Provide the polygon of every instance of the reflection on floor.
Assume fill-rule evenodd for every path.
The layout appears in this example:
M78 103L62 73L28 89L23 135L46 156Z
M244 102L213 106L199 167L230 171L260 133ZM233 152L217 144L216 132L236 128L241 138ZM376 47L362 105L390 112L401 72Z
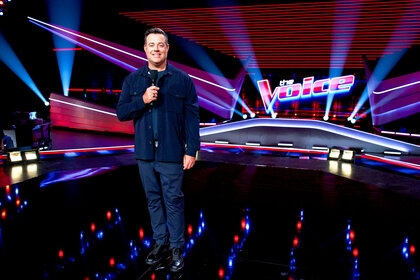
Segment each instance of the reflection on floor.
M205 161L198 162L195 168L186 172L184 184L187 226L186 230L185 267L182 272L175 274L169 272L164 263L151 268L143 262L151 243L151 232L145 199L136 165L72 169L52 172L0 189L0 255L1 279L272 279L419 279L419 259L417 249L420 233L419 200L408 193L401 193L315 169L286 168Z

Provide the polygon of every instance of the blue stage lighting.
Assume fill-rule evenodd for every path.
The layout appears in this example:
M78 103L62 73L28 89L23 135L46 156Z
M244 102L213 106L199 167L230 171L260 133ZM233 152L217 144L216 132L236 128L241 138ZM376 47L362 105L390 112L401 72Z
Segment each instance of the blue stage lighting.
M253 114L253 113L247 105L239 95L237 101L248 113L249 114L251 114L249 115Z
M225 78L225 77L221 70L217 66L204 49L201 45L188 43L184 40L178 40L175 37L177 44L187 51L186 53L204 70L208 72L216 75L217 81L220 84L224 84L228 83L229 85L229 80ZM250 114L252 113L248 106L242 99L239 95L236 101ZM245 69L248 62L243 62L242 64ZM237 85L230 85L231 89Z
M362 1L358 4L355 3L350 6L346 5L340 5L340 2L337 2L336 10L339 11L338 16L335 18L331 51L330 66L329 77L338 77L342 75L343 69L346 63L348 53L351 46L354 35L356 28L354 25L349 25L349 22L352 22L359 17L359 12L355 8L355 6L362 5ZM330 92L327 97L327 100L324 118L325 119L325 116L328 120L329 113L333 102L334 97L334 93Z
M367 84L359 100L349 118L354 118L354 117L369 97L369 96L383 80L403 56L408 49L409 48L404 48L398 52L391 52L396 43L400 40L401 36L410 32L411 31L407 31L406 24L410 22L410 14L406 13L401 19L393 34L388 43L387 47L383 50L384 56L380 58L373 71L371 75L367 75ZM414 41L414 36L409 41L404 42L411 45ZM407 5L406 11L410 11L413 7Z
M218 25L224 31L227 38L230 44L236 55L240 55L245 47L249 50L248 53L248 59L244 59L240 60L244 68L247 68L250 57L256 57L253 49L253 45L248 35L248 30L246 30L246 24L242 20L240 15L237 16L239 17L235 19L237 23L235 27L238 33L242 34L240 43L238 43L236 38L233 38L229 32L228 33L230 27L223 24ZM261 72L257 65L254 70L254 75L255 79L251 79L256 89L258 89L257 81L263 80ZM215 17L219 17L220 23L223 23L225 19L221 18L223 14L215 13ZM239 3L236 1L232 1L231 6L239 6ZM256 59L254 64L257 64Z
M79 30L80 21L82 4L81 0L70 0L60 1L48 0L48 5L50 17L50 21L74 30ZM75 52L74 50L69 50L67 51L57 51L56 56L62 83L63 93L67 97L70 84ZM53 36L54 45L56 49L71 49L75 47L74 43L65 40L57 36Z
M177 36L174 40L176 41L177 45L181 46L181 49L185 50L186 54L192 59L204 70L210 73L217 75L217 82L220 84L224 84L229 83L222 72L217 66L207 53L202 46L198 44L194 44L178 38ZM230 85L230 87L234 87L234 85Z
M7 41L0 32L0 60L8 67L38 96L44 103L47 107L50 103L45 99L24 67Z

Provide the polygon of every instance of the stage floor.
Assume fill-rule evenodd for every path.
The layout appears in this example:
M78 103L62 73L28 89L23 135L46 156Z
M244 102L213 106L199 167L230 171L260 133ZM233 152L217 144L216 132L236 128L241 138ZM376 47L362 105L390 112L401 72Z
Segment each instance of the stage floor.
M413 176L367 166L302 157L286 157L240 151L235 152L205 149L200 152L199 160L193 169L185 172L184 187L188 244L186 248L185 267L181 273L173 274L163 267L150 267L144 264L151 236L147 207L133 153L43 160L37 163L21 166L13 178L13 167L0 167L2 174L0 197L2 214L0 222L0 279L273 279L417 279L420 261L415 246L419 245L420 227L420 180ZM132 137L97 134L80 135L74 131L63 130L60 142L57 134L53 134L54 149L71 149L76 140L86 148L95 146L130 145ZM13 183L5 186L6 177Z

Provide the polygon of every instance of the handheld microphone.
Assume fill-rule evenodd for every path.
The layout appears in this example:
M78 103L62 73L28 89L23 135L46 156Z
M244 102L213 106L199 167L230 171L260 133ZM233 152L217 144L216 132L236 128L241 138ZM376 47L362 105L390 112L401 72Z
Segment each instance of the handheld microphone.
M152 81L152 86L156 86L156 82L158 74L158 70L149 70L149 74ZM153 102L151 102L150 105L153 106Z
M156 82L158 74L158 70L149 70L149 74L152 81L152 85L155 86L156 84Z

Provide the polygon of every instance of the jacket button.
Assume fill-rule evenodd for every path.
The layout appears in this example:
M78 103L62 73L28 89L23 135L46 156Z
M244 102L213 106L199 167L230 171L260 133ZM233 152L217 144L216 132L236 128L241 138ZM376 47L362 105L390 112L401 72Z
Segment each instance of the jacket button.
M149 144L152 144L152 141L149 141Z
M153 128L151 127L153 126L149 125L149 129Z

